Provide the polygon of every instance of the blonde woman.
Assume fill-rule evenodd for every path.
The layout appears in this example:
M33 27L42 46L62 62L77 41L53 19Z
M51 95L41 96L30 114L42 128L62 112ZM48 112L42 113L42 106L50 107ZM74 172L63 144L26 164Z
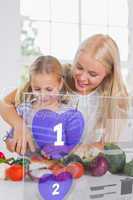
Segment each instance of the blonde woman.
M83 143L91 143L97 141L116 141L120 135L120 131L115 131L117 132L112 134L114 127L114 119L121 119L125 118L128 107L128 103L126 98L128 94L123 81L121 72L119 50L116 43L111 37L107 35L98 34L93 36L86 39L79 47L75 56L73 64L64 66L64 74L67 85L74 91L75 95L78 95L78 105L79 109L84 115L86 119L86 126L84 135L82 139ZM18 117L17 114L13 108L8 108L9 111L5 113L3 110L7 110L7 106L3 103L2 109L1 113L4 119L14 127L15 134L14 135L14 148L16 144L17 146L16 151L20 153L22 144L21 141L21 137L17 135L22 135L22 128L23 120ZM5 102L10 105L15 105L15 97L17 92L15 90L5 98ZM31 145L31 139L26 137L26 142ZM120 112L116 113L115 110L117 107ZM125 97L125 102L121 97ZM18 123L17 123L12 119L16 119ZM114 97L112 101L110 97Z
M111 37L107 35L97 34L85 40L80 46L77 52L72 66L69 65L65 67L66 71L66 80L77 94L80 94L79 109L83 111L86 116L87 120L86 125L87 134L85 134L85 143L95 142L99 137L103 134L101 139L104 141L117 142L122 130L119 130L123 127L119 124L127 117L128 105L128 94L123 80L121 71L119 50L117 45ZM91 134L87 133L91 131Z

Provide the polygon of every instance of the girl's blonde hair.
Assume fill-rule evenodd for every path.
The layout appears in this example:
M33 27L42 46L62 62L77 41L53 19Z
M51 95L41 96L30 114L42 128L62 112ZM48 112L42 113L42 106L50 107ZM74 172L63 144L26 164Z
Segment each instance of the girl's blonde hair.
M93 36L88 38L80 45L75 57L74 61L74 65L75 64L77 60L80 53L83 52L88 53L89 57L90 56L99 62L105 67L107 71L107 75L97 89L99 92L100 98L99 96L100 102L99 109L100 115L99 119L97 121L96 128L101 127L99 128L103 128L106 134L103 140L112 141L117 141L121 131L121 128L116 126L118 126L121 124L119 122L127 117L128 103L127 97L128 95L127 91L122 78L120 63L120 56L118 47L114 40L110 37L111 36L101 34L97 34ZM74 82L71 74L71 80L69 77L68 81L72 86L73 89L74 87ZM72 73L73 67L73 65L70 71L70 66L69 66L66 73Z
M28 93L32 93L31 82L32 73L33 74L42 74L44 72L48 73L46 74L51 74L51 73L58 77L57 78L60 82L63 77L62 65L61 64L55 57L49 55L47 56L41 56L36 59L30 67L29 70L29 80L22 85L18 88L16 96L15 101L16 106L20 104L25 101L29 101L33 99L35 97L32 95L28 95ZM61 92L64 93L66 93L67 89L65 83L65 81Z

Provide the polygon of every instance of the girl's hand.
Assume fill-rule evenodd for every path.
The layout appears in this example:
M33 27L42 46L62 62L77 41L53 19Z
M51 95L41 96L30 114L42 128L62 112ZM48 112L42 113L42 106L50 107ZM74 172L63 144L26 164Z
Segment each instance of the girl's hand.
M9 150L7 151L14 152L14 140L10 138L6 140L5 139L6 148Z
M23 121L21 122L23 123L19 123L16 127L15 125L14 130L13 146L13 150L19 154L25 155L24 154L28 151L26 150L31 150L29 151L34 152L35 150L34 144L32 136L30 132Z

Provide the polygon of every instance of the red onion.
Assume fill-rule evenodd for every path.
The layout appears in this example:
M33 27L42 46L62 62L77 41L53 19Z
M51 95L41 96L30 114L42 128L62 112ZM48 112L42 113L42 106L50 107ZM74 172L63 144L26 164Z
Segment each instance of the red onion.
M94 159L93 159L89 165L89 173L93 176L101 176L105 174L108 170L109 166L108 167L108 163L106 159L103 155L99 155Z

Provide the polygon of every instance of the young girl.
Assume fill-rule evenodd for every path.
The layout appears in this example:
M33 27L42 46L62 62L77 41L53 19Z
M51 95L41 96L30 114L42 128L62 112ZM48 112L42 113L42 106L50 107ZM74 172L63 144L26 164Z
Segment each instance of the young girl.
M38 145L38 148L45 148L49 154L49 152L54 156L59 157L59 152L65 153L71 149L74 145L79 143L81 135L83 131L83 125L80 129L80 125L83 123L83 119L81 113L65 104L69 102L67 95L66 96L67 89L63 80L63 76L62 67L58 60L54 57L50 56L42 56L37 58L30 68L29 73L29 81L22 87L17 91L15 102L16 109L18 114L24 119L26 126L35 131L34 136L32 132L32 136ZM38 124L38 127L34 126L33 122L35 115L38 121L41 120L44 122L44 124L47 119L52 120L50 124L54 124L54 120L58 122L62 123L62 139L64 143L60 148L51 145L51 141L57 140L58 135L51 133L52 125L46 124L42 127ZM13 151L13 128L8 134L6 140L7 148L11 151ZM69 128L76 122L78 123L70 132ZM22 145L26 145L24 137ZM71 140L74 136L73 145ZM62 119L59 118L62 113ZM43 116L38 117L39 114ZM73 133L77 135L72 136ZM43 117L46 119L43 121ZM77 133L76 130L80 130ZM67 129L66 127L65 123L67 125ZM41 131L43 128L43 132ZM52 117L55 116L55 118ZM49 129L49 131L46 130Z
M75 93L79 95L79 102L78 107L80 111L84 114L86 119L87 119L83 143L86 144L95 142L96 140L106 142L117 142L123 128L117 127L117 120L127 118L128 102L127 98L128 96L127 91L122 78L120 63L120 59L119 50L116 43L109 35L98 34L88 38L80 45L75 57L74 61L72 65L65 65L64 68L65 80L68 85ZM12 124L15 128L16 135L22 132L22 125L23 121L19 119L15 112L13 108L10 108L8 114L11 114L8 116L2 112L3 118ZM14 103L14 92L16 95L16 91L14 91L5 98L5 100L8 104L13 105ZM20 144L19 143L18 137L14 137L14 143ZM13 115L18 122L17 125L13 119ZM31 141L28 137L26 142L30 143ZM126 124L123 123L121 127L122 127Z

